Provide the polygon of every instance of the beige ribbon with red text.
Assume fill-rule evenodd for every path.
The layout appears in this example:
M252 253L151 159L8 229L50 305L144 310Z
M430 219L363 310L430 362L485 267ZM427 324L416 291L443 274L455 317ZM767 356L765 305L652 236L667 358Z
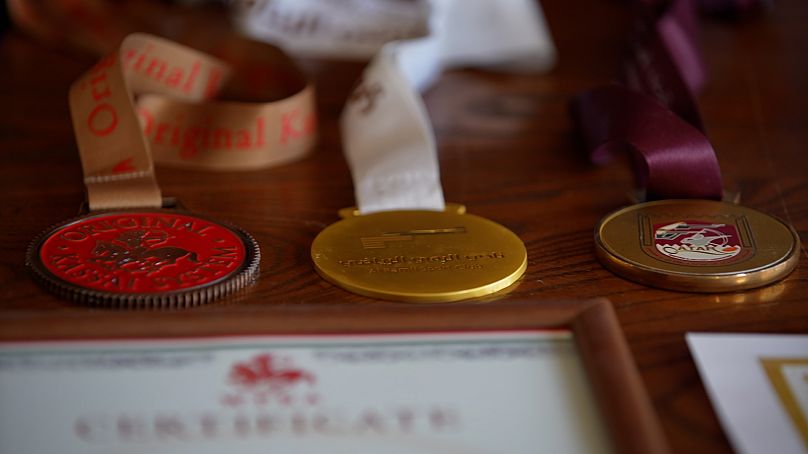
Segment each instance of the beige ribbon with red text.
M216 54L228 59L230 63L156 36L134 33L126 37L117 50L106 56L72 85L69 95L72 119L80 153L90 210L138 207L159 207L162 203L161 194L155 178L153 160L162 164L212 170L248 170L280 164L300 158L313 148L316 138L316 121L313 89L287 57L278 49L264 44L243 40L223 40ZM213 98L267 100L262 102L220 101Z

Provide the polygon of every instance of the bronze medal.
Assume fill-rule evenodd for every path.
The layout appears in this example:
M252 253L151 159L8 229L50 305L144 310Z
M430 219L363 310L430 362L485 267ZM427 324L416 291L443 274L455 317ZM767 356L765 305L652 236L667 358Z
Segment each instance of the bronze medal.
M447 205L446 211L407 210L382 212L365 215L353 215L351 210L342 210L344 219L328 227L317 236L312 245L311 255L318 273L328 281L345 289L365 296L416 303L448 302L491 294L510 286L524 273L527 263L526 247L516 235L501 225L478 216L466 214L463 205Z
M672 290L700 292L723 292L749 289L762 286L784 278L796 267L799 256L799 238L794 229L781 220L755 210L730 203L702 200L663 200L632 205L606 216L596 228L595 237L598 258L608 268L615 273L640 283Z

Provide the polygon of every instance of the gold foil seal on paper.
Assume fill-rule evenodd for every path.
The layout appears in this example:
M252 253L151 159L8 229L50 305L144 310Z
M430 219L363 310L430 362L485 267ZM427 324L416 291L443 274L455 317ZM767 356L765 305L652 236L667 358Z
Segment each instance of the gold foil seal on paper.
M344 219L328 227L319 234L312 244L311 253L317 272L326 280L349 291L370 297L416 303L435 303L456 301L491 294L510 286L524 273L527 263L527 256L524 244L513 232L496 223L478 216L466 214L463 205L448 205L446 211L411 210L382 212L365 215L356 215L349 209L340 211Z
M693 292L724 292L744 290L766 285L784 278L796 267L799 256L799 238L793 228L777 218L749 208L725 202L701 200L663 200L633 205L607 215L596 228L595 239L597 254L604 266L620 276L647 285L666 289Z

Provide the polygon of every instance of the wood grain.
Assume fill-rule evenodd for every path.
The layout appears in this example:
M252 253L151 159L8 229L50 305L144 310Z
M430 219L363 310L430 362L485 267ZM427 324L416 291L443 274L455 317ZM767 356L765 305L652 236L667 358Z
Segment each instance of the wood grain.
M529 262L525 276L504 294L454 305L501 305L505 302L605 297L611 300L643 380L675 452L730 453L730 447L712 409L684 341L685 331L807 333L808 325L808 254L803 247L799 268L785 280L765 288L738 293L705 295L656 290L626 281L606 271L594 258L593 226L605 214L626 204L633 180L623 162L596 169L587 162L571 126L566 104L575 92L613 80L618 73L629 16L624 2L550 0L542 2L559 50L559 65L547 75L497 75L472 70L447 72L425 97L438 139L443 184L447 200L466 204L470 212L504 223L526 242ZM337 120L341 105L362 64L326 62L305 62L319 88L321 143L309 158L283 167L244 173L209 173L159 168L157 172L164 194L179 197L188 209L236 223L255 235L265 253L258 284L229 300L192 310L172 312L118 312L77 306L48 295L33 283L24 266L25 248L44 228L75 215L83 199L81 174L66 101L69 84L94 61L49 48L12 29L0 40L0 230L0 339L80 337L115 333L119 335L187 335L260 331L263 322L270 326L285 315L298 318L324 311L338 315L351 330L351 312L360 308L381 314L402 310L420 314L424 327L430 326L430 310L352 295L319 279L309 257L309 245L320 229L337 220L337 210L354 204L350 174L341 153ZM734 22L702 20L702 39L711 82L699 100L708 134L717 151L727 189L740 191L745 205L779 216L794 225L803 241L808 233L808 160L804 159L808 141L808 60L806 56L808 3L800 0L782 0L764 15Z

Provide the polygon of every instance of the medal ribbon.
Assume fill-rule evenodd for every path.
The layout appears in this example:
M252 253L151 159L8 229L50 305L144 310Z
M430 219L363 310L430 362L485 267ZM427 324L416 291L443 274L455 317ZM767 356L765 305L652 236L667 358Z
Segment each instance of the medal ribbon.
M554 63L555 51L542 14L536 3L529 0L512 0L493 2L486 0L448 0L434 2L430 37L414 40L393 42L385 45L367 67L360 82L347 103L341 117L344 153L351 168L359 211L363 214L397 210L443 210L445 206L440 179L435 139L425 107L417 90L426 90L444 68L474 66L506 71L540 71L548 69Z
M693 3L687 0L674 0L663 5L661 14L657 4L637 4L637 23L630 55L625 66L625 86L601 87L582 93L572 101L572 114L583 136L593 162L599 164L607 163L616 152L626 150L633 155L637 186L645 189L647 199L701 198L721 200L722 186L719 166L713 149L705 135L694 97L703 87L706 79L704 66L696 40L696 18ZM714 0L705 6L711 10L731 8L745 10L748 2L727 2L725 6Z
M221 40L218 52L234 60L233 64L158 37L142 34L133 34L124 39L119 48L106 56L72 85L69 93L71 112L91 210L137 207L161 207L161 194L155 178L153 160L165 164L203 169L236 170L254 169L283 163L302 157L312 148L315 140L315 117L313 88L307 86L302 76L279 50L266 45L242 40ZM242 102L213 100L220 94L233 99L263 99L267 102Z

